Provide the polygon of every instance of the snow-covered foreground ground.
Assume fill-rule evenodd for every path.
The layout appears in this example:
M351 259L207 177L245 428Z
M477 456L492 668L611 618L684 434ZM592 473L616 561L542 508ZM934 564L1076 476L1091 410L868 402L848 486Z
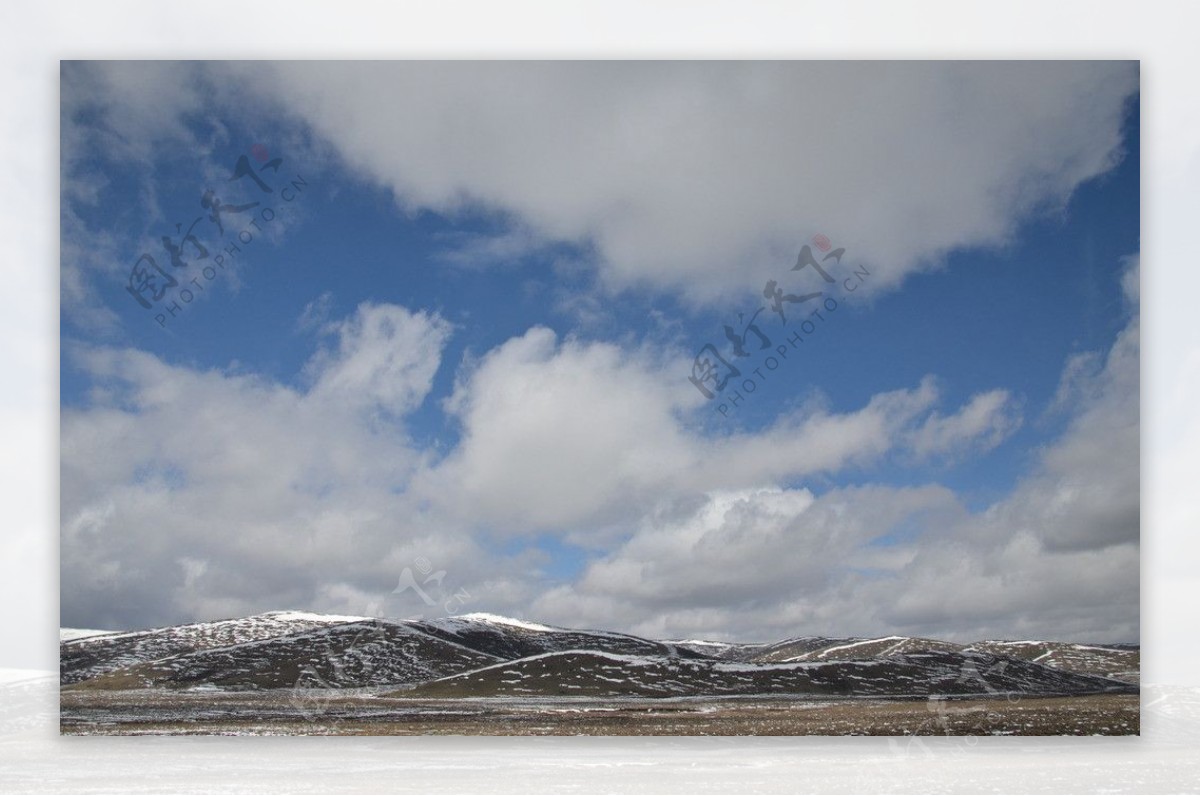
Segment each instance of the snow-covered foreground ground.
M577 792L1003 792L1196 792L1200 785L1200 688L1142 685L1142 737L1068 738L977 738L955 737L891 738L490 738L412 737L332 738L59 737L56 674L0 673L0 790L7 792L398 792L564 793Z

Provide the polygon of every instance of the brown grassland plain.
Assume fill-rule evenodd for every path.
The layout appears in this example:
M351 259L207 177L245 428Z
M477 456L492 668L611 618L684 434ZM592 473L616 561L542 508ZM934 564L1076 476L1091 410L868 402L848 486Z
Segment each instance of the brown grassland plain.
M1111 694L1055 697L1004 697L937 699L702 698L595 700L423 699L351 695L299 694L295 692L183 692L158 689L133 691L62 691L60 732L70 735L182 734L293 735L730 735L952 735L1135 735L1139 733L1139 695Z

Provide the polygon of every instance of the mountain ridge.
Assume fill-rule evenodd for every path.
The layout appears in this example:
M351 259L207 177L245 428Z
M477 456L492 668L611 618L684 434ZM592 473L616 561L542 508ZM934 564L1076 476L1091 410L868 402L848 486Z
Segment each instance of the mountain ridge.
M593 696L602 698L771 694L888 697L1010 693L1039 694L1103 693L1136 690L1141 650L1135 645L1089 645L1047 641L983 641L967 644L908 636L856 637L798 636L775 642L746 643L649 639L614 631L570 629L481 612L431 619L396 620L292 611L273 611L248 617L69 638L60 643L60 684L65 688L88 690L173 689L267 690L368 688L394 696Z

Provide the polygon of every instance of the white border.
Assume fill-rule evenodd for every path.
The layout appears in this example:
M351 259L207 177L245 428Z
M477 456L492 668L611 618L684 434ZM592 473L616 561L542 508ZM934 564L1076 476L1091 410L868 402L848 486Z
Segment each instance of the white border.
M1196 41L1200 6L1184 3L1000 2L570 2L318 3L243 0L169 4L129 1L8 3L0 11L0 87L3 271L0 292L0 498L7 522L0 537L0 667L53 669L57 650L58 59L63 58L1125 58L1142 60L1143 220L1143 670L1146 687L1142 739L993 739L969 747L960 739L934 739L922 747L901 748L885 739L176 739L58 738L55 678L4 685L0 707L0 791L293 791L662 792L1195 791L1200 789L1200 763L1192 760L1200 733L1200 634L1195 613L1200 525L1193 474L1200 474L1200 425L1194 407L1200 381L1200 279L1194 264L1194 231L1200 218L1200 94L1194 87L1200 56Z

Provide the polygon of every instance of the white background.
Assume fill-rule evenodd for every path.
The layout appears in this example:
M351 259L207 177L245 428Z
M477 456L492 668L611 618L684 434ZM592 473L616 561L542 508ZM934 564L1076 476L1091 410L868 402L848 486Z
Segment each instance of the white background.
M1185 3L741 2L571 2L317 3L208 1L191 3L7 2L0 11L2 148L0 326L0 496L6 521L0 533L0 668L53 670L57 667L58 585L58 60L94 58L1057 58L1122 58L1142 61L1142 475L1143 737L1106 739L935 739L916 745L883 739L217 739L57 738L57 678L8 671L9 686L0 686L0 790L471 791L522 792L917 791L1200 791L1200 635L1196 610L1200 475L1200 279L1194 265L1200 214L1200 61L1197 6Z

